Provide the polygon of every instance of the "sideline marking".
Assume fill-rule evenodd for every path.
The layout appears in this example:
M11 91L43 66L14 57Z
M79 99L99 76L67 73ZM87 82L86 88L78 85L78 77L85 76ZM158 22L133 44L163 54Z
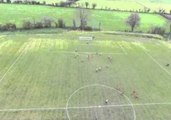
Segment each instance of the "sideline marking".
M85 109L100 108L106 108L121 107L131 107L132 105L135 106L150 106L165 105L171 105L171 103L167 103L168 102L164 103L141 103L137 104L139 103L135 104L127 104L113 105L104 105L94 106L80 107L68 107L68 109ZM66 110L66 107L55 107L57 108L53 107L48 107L50 108L27 108L13 109L0 109L0 112L10 112L25 111L41 111L56 110Z

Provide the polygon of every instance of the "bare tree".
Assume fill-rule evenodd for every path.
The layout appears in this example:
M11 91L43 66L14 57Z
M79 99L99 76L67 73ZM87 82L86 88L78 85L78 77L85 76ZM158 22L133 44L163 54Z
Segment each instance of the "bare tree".
M77 8L78 12L77 16L78 16L80 23L80 29L83 30L84 30L87 25L88 19L88 18L90 14L89 10L85 9L81 7Z
M140 17L138 13L133 13L127 18L126 23L131 27L131 31L134 32L134 29L140 25Z

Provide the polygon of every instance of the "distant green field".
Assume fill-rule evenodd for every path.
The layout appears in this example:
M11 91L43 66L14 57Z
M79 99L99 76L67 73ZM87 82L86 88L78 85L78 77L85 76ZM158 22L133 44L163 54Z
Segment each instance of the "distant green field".
M157 11L162 8L166 10L166 12L170 12L171 8L170 9L171 1L169 0L78 0L80 1L76 2L76 5L85 4L85 2L89 2L89 7L92 7L92 3L96 3L97 4L97 8L109 8L113 9L128 10L140 10L138 9L144 10L144 7L146 7L150 8L152 12L155 11ZM62 1L67 1L65 0L36 0L41 2L46 1L46 3L52 4L53 3L60 3ZM11 0L13 1L15 0Z
M171 3L171 1L169 0L139 0L138 1L143 2L156 3L160 4L161 3ZM136 1L138 0L132 0L132 1Z
M171 120L171 92L171 67L166 66L167 63L171 64L171 44L164 41L160 41L153 39L131 36L109 34L106 32L77 32L72 31L68 32L60 30L60 31L53 34L45 34L34 31L33 33L24 32L0 34L0 118L2 120L96 120L94 119L103 120ZM94 35L95 39L91 41L84 39L80 40L79 37L89 37ZM135 98L133 91L136 91L136 96L139 98ZM108 99L108 103L104 102Z
M90 7L92 7L92 3L96 3L97 4L97 8L109 8L113 9L130 10L139 10L139 9L143 10L145 6L146 7L147 7L151 9L151 11L157 11L161 8L165 9L168 13L169 12L171 8L170 9L171 1L169 0L81 0L79 1L78 2L78 3L83 4L86 2L89 2L90 3Z
M4 4L0 4L0 12L1 16L0 19L0 23L3 24L9 22L15 23L18 25L17 26L21 27L24 20L34 20L38 21L42 19L44 17L50 17L57 21L57 19L62 18L63 18L68 26L72 26L73 22L73 19L77 20L77 27L79 23L77 15L78 15L76 9L70 8L64 8L46 7L42 6L26 5L14 5ZM125 24L126 18L131 14L127 12L116 12L104 11L92 10L94 11L90 11L89 21L89 25L98 28L100 22L102 25L102 30L113 30L117 31L120 30L122 31L131 29ZM162 26L166 25L166 20L162 17L158 15L150 14L140 14L141 20L141 26L136 30L141 31L147 31L151 28L150 27L157 25L158 26Z

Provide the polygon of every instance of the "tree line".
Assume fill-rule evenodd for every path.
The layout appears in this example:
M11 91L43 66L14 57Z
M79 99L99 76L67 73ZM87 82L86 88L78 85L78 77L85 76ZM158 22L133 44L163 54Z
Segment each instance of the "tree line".
M30 20L24 20L22 23L21 27L19 28L17 28L16 24L14 23L12 23L0 24L0 31L13 31L18 30L16 29L21 30L26 30L46 28L61 28L75 30L86 30L88 31L99 30L99 28L94 28L90 26L88 26L88 19L90 12L80 7L81 8L77 8L76 14L77 18L72 20L73 24L72 26L66 26L66 24L63 18L55 19L50 17L46 17L46 16L39 20L38 21L34 19ZM78 19L78 21L75 20Z
M3 25L1 23L0 27L0 31L13 31L18 29L21 30L41 29L44 28L62 28L66 29L75 30L95 31L99 30L98 31L102 30L101 25L104 23L99 23L99 26L96 28L95 28L92 26L88 25L88 22L90 22L90 18L89 17L91 13L90 10L80 7L78 9L77 7L76 14L77 18L72 20L72 24L73 23L71 26L67 26L63 18L57 19L57 20L53 18L47 17L43 17L41 20L37 21L33 19L34 20L24 20L21 27L19 28L13 23L7 23ZM140 13L133 12L135 13L131 13L125 21L125 24L129 26L130 26L130 30L125 30L125 32L136 32L135 29L139 27L141 24L141 18L139 14ZM164 35L166 31L165 28L158 26L153 26L155 27L151 27L149 31L148 29L148 33Z

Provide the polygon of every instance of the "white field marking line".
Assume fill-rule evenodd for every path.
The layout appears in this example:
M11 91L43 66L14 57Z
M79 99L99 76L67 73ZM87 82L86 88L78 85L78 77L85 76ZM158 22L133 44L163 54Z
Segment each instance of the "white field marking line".
M103 105L99 107L100 106L94 106L80 107L69 107L67 108L71 110L74 109L86 109L101 108L108 108L123 107L131 107L132 105L135 106L150 106L165 105L171 105L171 103L143 103L141 104L128 104L114 105ZM14 109L0 109L0 112L10 112L25 111L41 111L56 110L66 110L66 108L64 107L58 107L56 108L51 107L47 108L28 108Z
M55 108L52 107L48 108L27 108L13 109L0 109L0 112L11 112L24 111L42 111L55 110L65 110L65 108Z
M72 93L69 97L66 104L66 109L65 107L66 111L66 112L68 120L71 120L68 109L69 107L68 108L69 104L69 103L72 97L78 92L83 89L90 87L100 87L110 89L114 91L116 91L121 94L122 94L122 92L112 87L106 85L100 84L94 84L90 85L86 85L82 87L79 88ZM136 114L135 109L132 102L129 98L129 97L124 94L123 93L123 97L125 97L125 99L129 102L131 106L130 107L132 108L133 116L133 120L136 120Z
M98 44L94 44L88 43L90 44L80 44L78 45L85 46L98 46Z
M142 49L146 55L148 55L157 65L169 75L171 76L171 73L159 63L156 59L142 48Z
M117 43L120 47L124 53L125 54L127 54L126 50L124 48L120 43Z
M5 77L9 71L10 71L20 58L23 54L25 51L22 47L22 51L16 59L10 66L8 69L1 78L0 81L1 83L2 81Z
M112 52L109 53L105 52L107 53L103 52L76 52L62 51L56 51L59 53L72 54L96 54L96 53L105 55L112 54L110 55L115 54L124 54L122 53L118 53L120 52L116 53L110 53Z
M132 105L135 106L147 106L160 105L171 105L171 103L146 103L142 104L128 104L114 105L106 105L98 106L94 106L80 107L68 107L68 109L86 109L99 108L108 108L121 107L131 107Z

